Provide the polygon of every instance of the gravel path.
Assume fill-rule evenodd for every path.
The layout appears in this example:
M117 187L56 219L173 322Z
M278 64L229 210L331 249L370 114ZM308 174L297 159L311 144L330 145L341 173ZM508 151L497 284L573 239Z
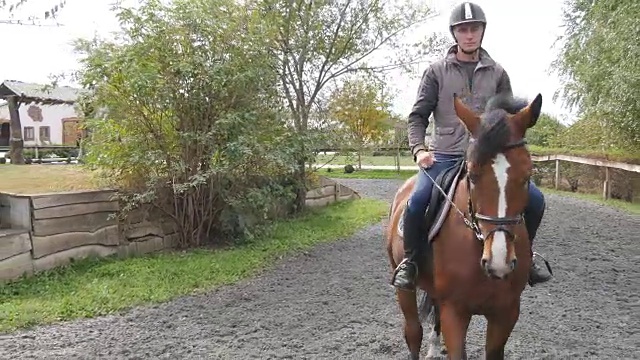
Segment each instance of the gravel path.
M360 231L350 239L321 246L310 252L282 262L276 268L250 280L203 295L186 297L158 306L135 309L123 315L71 322L0 336L0 359L401 359L406 355L401 329L401 317L388 282L389 269L383 248L382 223ZM508 359L625 359L640 358L640 326L638 321L640 285L638 264L640 260L640 217L580 200L549 195L547 212L539 234L538 250L551 261L556 278L545 285L525 290L522 314L507 347ZM339 179L343 183L364 195L390 201L400 181ZM468 340L470 359L482 357L484 319L473 319Z

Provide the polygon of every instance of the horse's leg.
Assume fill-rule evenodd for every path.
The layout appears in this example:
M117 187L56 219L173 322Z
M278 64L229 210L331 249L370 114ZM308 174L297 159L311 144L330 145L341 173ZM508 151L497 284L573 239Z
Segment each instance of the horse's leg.
M419 317L416 296L416 292L405 291L397 289L396 291L398 302L404 317L404 335L407 346L409 350L409 359L414 360L418 360L419 358L423 335L423 329Z
M441 327L440 310L439 305L435 304L432 308L432 319L429 325L430 325L431 331L429 335L429 345L427 354L426 359L437 359L446 354L446 349L444 346L442 338Z
M448 353L448 359L455 360L466 360L467 356L465 347L467 330L471 319L471 314L465 311L461 311L455 307L455 305L448 303L440 303L440 312L442 332L447 353Z
M504 348L517 321L518 321L520 310L520 305L519 301L514 306L501 312L487 316L487 326L485 352L486 352L486 360L500 360L504 359Z

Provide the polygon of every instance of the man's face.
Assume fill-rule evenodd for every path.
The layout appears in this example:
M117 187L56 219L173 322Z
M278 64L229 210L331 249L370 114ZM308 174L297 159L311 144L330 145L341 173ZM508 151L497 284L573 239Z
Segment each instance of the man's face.
M459 46L466 52L472 52L476 50L480 47L480 43L482 35L484 28L483 24L479 22L473 22L458 25L454 27L453 32Z

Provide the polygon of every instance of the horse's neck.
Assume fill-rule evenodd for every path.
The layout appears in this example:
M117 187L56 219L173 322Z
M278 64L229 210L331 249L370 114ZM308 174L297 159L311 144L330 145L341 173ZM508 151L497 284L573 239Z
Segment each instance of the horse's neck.
M463 174L458 182L453 200L454 204L458 207L463 211L468 203L469 195L469 191L467 187L468 182L467 181L467 174Z

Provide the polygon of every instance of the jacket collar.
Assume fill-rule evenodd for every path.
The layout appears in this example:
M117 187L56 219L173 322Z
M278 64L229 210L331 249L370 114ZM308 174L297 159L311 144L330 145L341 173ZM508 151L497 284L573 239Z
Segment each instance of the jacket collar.
M495 62L484 48L480 47L479 54L479 62L478 67L483 67L494 66ZM450 63L460 64L456 56L458 49L457 43L448 49L445 58L446 61Z

